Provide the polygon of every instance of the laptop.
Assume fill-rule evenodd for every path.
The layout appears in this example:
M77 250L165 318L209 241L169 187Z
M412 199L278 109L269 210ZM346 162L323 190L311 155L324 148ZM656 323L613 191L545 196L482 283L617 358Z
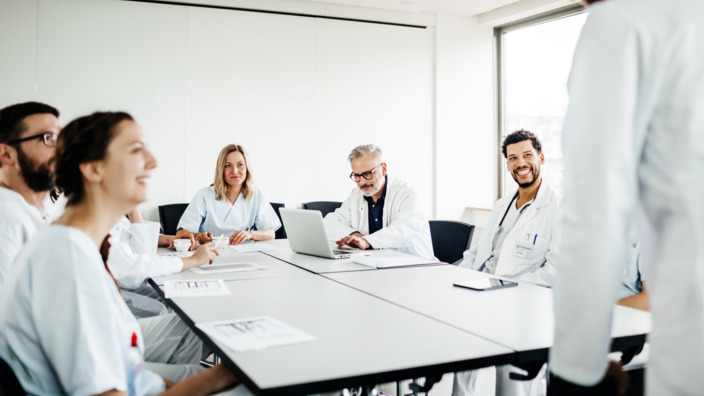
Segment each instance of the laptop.
M280 213L290 246L294 252L304 254L333 259L350 258L353 253L360 253L364 251L358 249L350 250L341 250L333 249L326 233L321 212L314 210L296 209L280 208Z

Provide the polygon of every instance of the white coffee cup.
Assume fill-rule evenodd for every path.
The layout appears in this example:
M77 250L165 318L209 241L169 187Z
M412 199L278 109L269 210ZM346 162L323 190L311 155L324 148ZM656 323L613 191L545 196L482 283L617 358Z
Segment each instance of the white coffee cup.
M173 241L173 242L175 249L179 252L184 252L188 251L191 245L191 241L188 239L177 239Z

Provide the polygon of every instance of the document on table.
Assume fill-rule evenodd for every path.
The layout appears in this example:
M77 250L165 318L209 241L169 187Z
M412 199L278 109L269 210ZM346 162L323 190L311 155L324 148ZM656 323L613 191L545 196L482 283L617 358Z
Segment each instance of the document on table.
M352 262L374 268L387 268L419 265L438 263L435 261L431 261L418 257L410 256L387 258L376 258L372 256L352 255L351 260Z
M267 267L252 263L228 263L212 265L204 265L198 268L193 268L192 271L200 275L205 274L226 273L230 272L251 271L262 270L267 269Z
M158 256L175 257L182 257L180 258L186 257L190 257L196 252L194 251L188 251L184 252L175 252L161 253L157 254Z
M261 316L199 324L195 325L209 336L237 352L261 349L298 343L313 341L315 337L269 316Z
M274 251L280 249L276 247L265 243L244 243L246 244L234 245L230 245L229 247L239 252L248 252L269 251Z
M164 280L164 293L166 298L181 297L216 296L214 295L227 295L232 294L222 279L212 279L208 280Z

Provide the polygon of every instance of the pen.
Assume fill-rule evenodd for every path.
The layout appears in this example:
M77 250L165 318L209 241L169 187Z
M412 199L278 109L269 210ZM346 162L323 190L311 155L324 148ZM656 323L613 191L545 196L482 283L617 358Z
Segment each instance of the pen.
M537 237L537 232L534 237L533 245L535 245Z
M221 235L218 239L215 245L215 249L217 249L219 244L222 240L224 236L224 234L221 234Z

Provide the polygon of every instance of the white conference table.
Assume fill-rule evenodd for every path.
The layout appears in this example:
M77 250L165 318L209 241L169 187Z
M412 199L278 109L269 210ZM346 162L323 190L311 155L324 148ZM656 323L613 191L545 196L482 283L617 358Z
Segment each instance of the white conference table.
M220 266L238 263L249 263L261 266L266 268L261 270L204 274L198 274L191 270L169 275L152 278L152 281L161 286L164 280L208 279L239 280L253 279L275 277L286 277L299 275L307 272L282 261L259 252L239 252L229 246L218 247L219 256L216 257L212 265L205 265L200 268L207 270L212 269L216 269ZM280 249L288 249L288 243L284 240L258 242L256 243L274 246ZM174 253L174 249L164 248L159 248L156 254L170 253Z
M225 282L232 294L226 296L184 297L167 300L190 326L209 322L260 316L270 316L316 337L315 341L246 352L236 352L214 340L204 337L222 359L255 394L268 395L301 395L395 381L410 378L508 363L516 357L513 350L346 286L314 274L304 273L298 276L264 278Z
M551 289L520 281L518 286L487 291L475 291L453 286L453 283L471 279L489 277L489 274L449 265L444 266L409 268L399 268L393 271L373 271L324 274L325 277L397 305L505 346L518 352L520 363L546 359L548 350L552 345L554 320L553 309L553 293ZM647 312L616 305L612 330L613 348L620 350L643 343L651 327L651 315Z
M477 292L452 286L453 282L489 276L482 273L450 265L436 265L376 270L344 260L335 260L297 254L291 251L286 240L266 241L280 249L272 251L241 253L231 248L222 248L216 262L250 262L265 266L267 270L200 275L190 271L150 280L150 284L158 290L164 279L224 279L231 292L231 296L176 298L167 301L190 326L207 322L256 316L271 316L317 337L317 341L256 351L237 353L204 336L222 358L254 393L266 395L308 394L469 369L509 363L517 364L544 361L553 338L553 306L551 289L524 283L515 287L483 292ZM642 343L650 329L650 313L617 306L614 316L614 349L623 349ZM375 256L398 257L399 252L373 251Z
M331 259L303 254L294 252L289 246L276 251L268 251L262 252L269 256L273 257L316 274L321 274L343 272L376 270L376 268L354 263L351 258L339 259ZM415 258L415 256L398 252L394 250L375 250L369 251L376 258ZM447 265L439 262L435 264L422 264L418 266ZM419 263L425 260L419 259Z

